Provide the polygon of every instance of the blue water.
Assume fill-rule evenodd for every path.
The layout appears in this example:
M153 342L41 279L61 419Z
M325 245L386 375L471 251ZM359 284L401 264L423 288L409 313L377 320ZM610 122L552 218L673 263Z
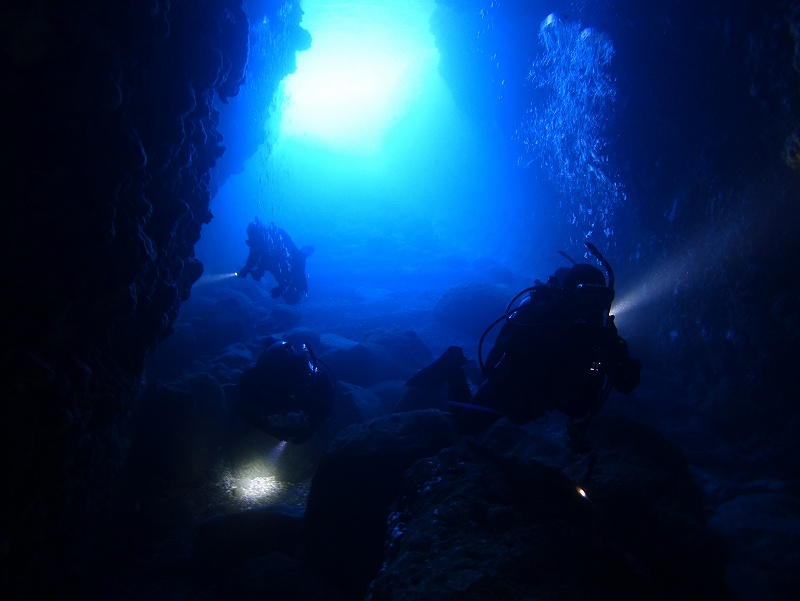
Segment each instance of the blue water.
M243 242L244 226L256 216L286 229L299 245L311 244L318 250L309 264L310 280L327 279L347 281L353 273L378 277L392 273L438 274L448 257L459 256L467 263L486 256L509 262L520 254L517 239L532 241L546 225L520 222L522 197L542 193L524 187L509 134L474 120L462 111L439 71L439 52L428 22L436 5L428 1L405 3L390 16L381 5L346 3L346 17L337 16L334 2L306 2L304 24L320 45L298 55L298 72L286 79L287 98L279 91L270 120L264 124L269 142L247 161L243 172L226 180L212 204L215 220L205 229L197 253L212 274L234 271L247 254ZM312 113L323 109L312 103L316 94L333 96L324 121ZM387 40L381 55L369 64L371 35ZM332 84L329 64L317 65L335 52L342 64ZM291 83L302 77L304 68L317 73L319 89L313 89L314 80ZM374 81L393 69L388 82ZM321 294L312 282L311 296ZM311 96L311 102L297 95ZM330 122L344 124L330 128Z
M252 14L250 72L240 96L259 100L259 113L240 113L238 126L262 131L262 145L236 169L217 173L212 222L204 228L196 252L207 269L194 291L241 268L247 255L245 228L256 217L286 230L298 246L311 245L317 250L308 261L309 293L302 307L310 319L312 306L363 288L381 289L411 302L427 294L434 300L452 284L483 279L486 265L493 263L513 274L502 283L521 289L566 263L557 251L592 262L582 242L589 239L609 258L617 274L616 312L624 335L644 337L668 350L685 343L681 353L703 355L741 338L754 322L746 305L726 302L769 261L768 241L780 223L790 192L796 74L792 66L791 22L780 14L739 2L735 9L660 2L648 8L636 2L405 2L400 6L372 2L309 0L302 4L312 47L297 54L297 68L273 97L263 90L263 59L277 43L261 13ZM380 308L364 306L365 319L380 320ZM735 361L720 369L741 373Z
M741 272L756 279L766 243L787 198L793 112L787 95L797 86L791 65L791 28L778 12L762 18L745 2L737 10L658 3L648 8L633 2L405 2L400 6L374 2L307 0L302 25L310 33L311 47L296 56L297 67L273 96L265 92L266 59L283 43L252 3L249 74L240 96L258 111L238 109L236 126L256 131L262 142L252 155L216 174L212 222L204 228L196 252L206 270L192 294L196 299L209 284L226 286L247 258L245 227L256 217L286 230L297 245L316 248L307 265L310 292L301 305L306 321L314 319L314 306L348 306L348 334L358 338L358 321L375 326L384 314L429 311L452 285L480 280L518 290L567 263L559 249L575 259L593 261L582 242L591 241L608 257L617 274L616 314L625 336L645 339L669 353L680 347L680 360L713 352L706 364L737 354L721 350L752 326L745 304L715 310L741 287ZM401 308L352 302L382 295L404 301ZM742 373L735 361L718 369ZM257 285L267 291L274 285L269 276ZM705 368L687 367L690 379ZM771 44L751 42L762 34Z
M206 268L181 311L175 334L159 348L151 372L166 379L188 370L212 374L231 403L240 377L273 337L307 341L323 359L366 340L397 352L386 377L349 365L339 380L370 390L361 419L390 412L410 375L454 344L472 361L477 360L479 337L517 292L548 276L572 259L595 263L583 242L595 244L614 267L617 296L611 310L633 356L643 361L642 382L633 395L612 394L603 410L653 425L681 447L709 507L737 544L741 523L760 531L779 549L784 540L764 514L731 520L726 505L753 493L796 495L798 474L795 460L797 421L790 373L796 362L796 285L798 164L797 36L800 12L781 2L764 9L743 0L732 6L678 2L580 2L415 0L401 3L307 0L302 5L312 46L296 56L297 68L273 95L265 92L265 58L282 43L252 3L249 77L231 111L262 143L236 164L223 162L215 175L214 219L203 230L195 252ZM276 284L268 273L261 282L235 277L248 255L246 228L255 218L286 230L297 246L315 248L307 261L308 295L292 307L268 294ZM307 484L332 432L303 447L249 434L245 446L260 458L256 469L234 452L227 457L226 488L231 495L232 482L271 482L304 496L281 478ZM740 578L755 590L766 585L771 567L763 575ZM461 299L442 318L441 302ZM255 497L258 503L282 500L270 493ZM485 354L497 331L489 331Z

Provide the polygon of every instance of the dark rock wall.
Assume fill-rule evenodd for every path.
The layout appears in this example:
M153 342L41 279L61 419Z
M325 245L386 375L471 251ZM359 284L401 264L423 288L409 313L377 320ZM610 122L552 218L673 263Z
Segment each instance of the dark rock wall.
M4 163L2 167L4 200L1 304L4 382L0 431L6 491L0 525L3 589L18 592L81 584L83 579L102 579L102 557L115 559L108 519L115 507L114 484L126 454L128 417L134 407L147 354L163 339L203 268L193 255L202 225L210 220L209 172L224 151L214 103L235 96L244 80L248 53L248 20L241 0L163 0L128 2L43 0L0 9Z
M645 5L625 1L625 20L618 30L618 53L622 101L617 114L618 139L613 157L629 185L629 209L618 215L629 235L619 241L617 262L652 286L662 277L674 283L663 296L636 312L643 331L654 334L665 361L664 373L671 370L691 399L685 413L698 415L739 452L754 459L766 473L778 478L797 478L799 471L784 459L795 453L800 425L795 404L790 401L795 384L788 374L798 358L797 331L800 286L794 272L800 248L796 234L800 221L795 201L800 194L800 176L788 150L800 127L800 79L797 68L798 2L739 0L735 2L664 3L656 18L647 18Z
M311 38L309 32L299 26L303 12L299 2L280 0L248 0L246 8L250 19L250 43L247 73L247 85L243 87L238 95L225 104L217 105L220 112L220 127L225 133L224 143L226 150L216 166L211 184L214 190L221 186L230 174L241 172L247 159L264 143L271 144L277 132L264 130L273 108L270 100L279 81L286 75L296 72L296 53L310 48Z

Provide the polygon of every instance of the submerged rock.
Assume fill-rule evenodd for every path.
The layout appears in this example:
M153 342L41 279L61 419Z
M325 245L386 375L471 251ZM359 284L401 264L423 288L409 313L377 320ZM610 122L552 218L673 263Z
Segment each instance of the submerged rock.
M782 493L762 492L761 493L742 495L718 507L708 524L725 542L727 563L726 578L735 599L743 601L758 598L780 600L788 600L796 597L800 582L800 502L796 496Z
M480 281L495 284L500 284L508 286L513 286L515 279L514 275L510 268L489 257L484 257L474 261L472 266L474 271L474 276Z
M257 318L257 312L252 300L245 294L233 289L225 289L219 298L209 297L202 297L192 302L187 304L184 319L193 325L198 347L198 355L213 355L226 346L246 340L252 334Z
M434 309L434 316L436 320L459 331L478 337L482 334L486 327L505 312L508 301L512 298L514 293L505 286L476 282L456 286L444 293Z
M219 354L209 361L211 363L221 364L229 368L243 370L252 365L254 361L253 353L244 343L234 343L222 349Z
M290 554L294 552L302 539L303 508L277 505L256 508L233 514L218 514L203 521L197 528L197 541L194 548L194 560L198 568L208 572L216 572L251 558L263 556L274 551Z
M560 599L647 599L647 582L623 554L594 527L595 516L591 503L577 493L574 482L557 470L534 461L526 462L479 447L464 444L446 449L434 457L419 461L406 472L402 491L389 520L386 564L370 587L370 601L435 599L439 600Z
M315 353L319 353L321 342L320 335L315 331L305 328L295 328L283 333L282 339L299 349L303 344L307 344Z
M721 599L726 598L719 542L706 526L705 499L694 481L683 452L663 434L654 428L623 417L605 416L598 419L591 433L596 459L589 481L584 485L588 497L597 509L610 538L632 555L648 572L654 584L667 598L676 599L686 598ZM579 473L572 473L576 480L585 477Z
M406 390L405 381L401 380L391 380L378 383L368 388L379 398L382 404L385 413L390 413L394 410L399 400Z
M361 386L368 387L389 380L405 380L417 369L427 364L431 357L431 352L415 332L390 329L381 329L368 332L361 342L348 346L341 344L323 354L321 359L332 368L338 379ZM322 342L330 344L330 338L323 336Z
M363 342L376 345L385 349L391 355L391 359L411 369L416 369L425 365L431 361L432 355L430 350L414 331L394 328L379 328L369 331L364 335Z
M536 425L520 428L505 421L479 441L471 439L418 462L405 473L401 494L393 506L386 533L387 549L385 565L370 587L369 601L527 599L551 600L662 599L726 599L717 547L704 525L702 500L690 477L681 452L657 431L627 419L600 419L594 431L592 455L572 456L556 434L538 430Z
M319 580L315 573L306 566L298 557L277 552L273 552L263 556L254 558L247 561L232 572L228 580L229 585L215 598L263 599L274 599L282 601L339 601L337 592Z
M383 555L386 522L390 506L399 491L403 472L418 459L431 456L454 442L455 434L449 414L430 410L388 415L365 423L354 425L342 432L322 459L312 482L306 509L306 547L308 562L329 581L345 592L345 598L359 598L380 567Z
M302 313L298 308L287 304L276 304L271 311L267 319L259 325L259 329L262 333L269 334L287 331L299 324L302 319Z

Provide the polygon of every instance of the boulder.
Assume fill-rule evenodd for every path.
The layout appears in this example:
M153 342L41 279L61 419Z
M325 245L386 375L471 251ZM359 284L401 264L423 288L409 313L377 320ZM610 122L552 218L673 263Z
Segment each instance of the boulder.
M430 350L414 331L394 328L378 328L370 331L365 334L362 342L366 344L374 344L384 349L392 360L412 369L418 369L428 364L433 358Z
M513 286L515 279L513 272L506 266L489 257L484 257L474 261L472 265L473 270L476 280L492 284L500 284L508 286Z
M334 349L323 354L321 360L331 367L339 380L366 387L370 386L382 381L402 378L403 375L399 367L386 358L380 347L360 343L346 349Z
M394 411L400 399L406 390L405 381L401 380L390 380L381 382L369 387L369 390L380 399L383 409L383 413L389 413Z
M583 486L588 497L600 513L611 538L648 571L654 586L668 598L688 598L719 599L726 598L722 561L718 540L706 526L705 498L693 479L683 452L663 434L654 428L630 419L614 416L601 416L590 430L590 444L596 455L591 464L580 462L564 470Z
M210 363L218 363L233 369L243 370L250 366L254 363L254 358L250 349L244 343L234 343L222 349L220 353L211 359Z
M383 416L363 424L352 425L340 434L323 457L311 485L306 510L306 549L308 562L327 579L342 590L344 598L360 598L382 563L386 521L390 506L399 491L403 472L419 459L432 456L455 441L455 432L449 415L435 410L429 410Z
M283 333L282 339L298 348L305 343L317 354L321 354L321 339L319 334L312 330L305 328L295 328Z
M244 293L228 288L220 298L202 297L187 303L185 314L181 317L193 325L197 341L199 355L215 355L221 349L229 345L246 340L252 335L257 316L257 312L251 299Z
M303 508L283 505L271 505L252 509L232 514L219 514L206 519L198 525L196 542L194 548L194 560L197 567L207 573L223 572L229 567L255 557L260 557L274 551L292 554L302 541L303 519Z
M534 461L527 462L474 445L460 443L431 458L420 460L406 472L398 501L393 505L387 528L386 564L370 586L369 601L390 601L430 599L460 601L496 599L578 600L649 599L647 583L625 556L594 527L596 517L592 504L577 492L573 481L560 471Z
M398 399L393 409L399 412L426 409L436 409L449 412L449 390L446 383L434 390L430 390L412 386L404 386Z
M477 282L473 282L455 286L444 293L434 309L434 318L441 323L459 331L478 338L490 324L505 312L507 305L514 293L506 286Z
M800 582L800 502L796 496L784 493L762 492L739 496L717 508L709 521L709 527L723 539L726 550L726 580L735 600L761 599L775 601L787 601L796 597Z
M336 388L333 412L323 424L320 429L328 440L332 441L344 429L351 425L368 421L385 413L381 399L368 389L343 382L338 382Z
M337 350L346 350L358 344L358 342L336 334L327 333L320 336L320 343L321 347L324 351Z
M336 591L327 586L297 557L275 551L263 556L250 559L232 571L225 586L215 598L242 599L274 599L282 601L339 601Z
M369 601L424 599L507 599L572 600L624 598L649 599L727 599L718 547L705 525L702 496L694 485L682 453L657 430L623 418L600 418L593 429L591 454L573 455L559 422L518 426L502 419L485 433L416 463L406 474L387 526L385 566L371 585Z
M431 352L420 338L412 331L389 329L378 329L367 333L361 342L348 346L340 344L322 355L321 359L332 368L338 379L361 386L368 387L386 380L405 380L431 360ZM323 336L323 342L328 342L327 338Z
M302 313L298 308L287 304L278 304L274 306L266 320L259 324L258 329L262 334L270 334L280 332L284 332L296 326L302 319Z

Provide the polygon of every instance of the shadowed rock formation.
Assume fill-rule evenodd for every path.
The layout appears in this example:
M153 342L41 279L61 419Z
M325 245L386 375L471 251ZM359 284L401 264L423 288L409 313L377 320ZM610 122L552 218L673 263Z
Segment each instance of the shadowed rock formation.
M113 485L123 463L128 442L127 428L148 354L169 332L180 307L204 269L193 253L202 225L210 221L210 171L224 151L215 104L235 96L244 80L248 54L248 20L241 0L67 3L47 1L2 8L3 38L2 52L5 213L3 220L2 294L4 393L0 421L4 477L14 485L0 524L4 590L28 594L81 583L102 574L104 552L113 536L105 522L117 504Z

